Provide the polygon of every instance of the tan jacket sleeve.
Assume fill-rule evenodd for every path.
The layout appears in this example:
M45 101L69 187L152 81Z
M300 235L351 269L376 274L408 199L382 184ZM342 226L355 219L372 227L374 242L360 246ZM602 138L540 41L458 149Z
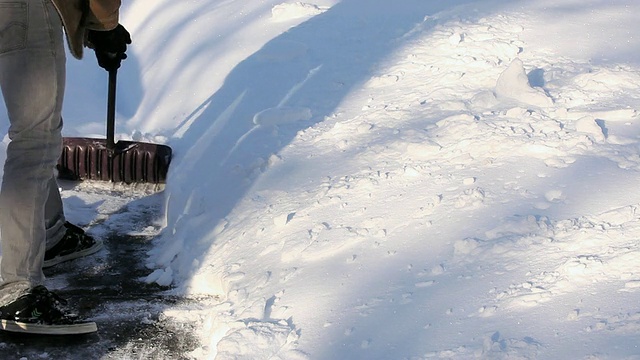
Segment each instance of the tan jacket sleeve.
M79 59L83 57L83 47L85 43L86 29L97 30L110 30L114 28L118 25L119 8L121 4L121 0L51 0L58 11L63 22L66 32L70 50L73 56Z
M119 8L121 4L121 0L88 0L88 7L84 21L84 25L87 29L96 30L110 30L115 28L118 24L119 12Z

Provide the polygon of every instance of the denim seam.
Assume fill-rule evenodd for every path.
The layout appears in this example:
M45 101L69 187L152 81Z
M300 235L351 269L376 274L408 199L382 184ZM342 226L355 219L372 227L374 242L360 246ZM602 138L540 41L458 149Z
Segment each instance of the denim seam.
M56 54L55 40L54 36L55 36L53 28L51 25L51 21L52 21L50 12L48 6L52 4L50 0L42 0L42 5L44 10L44 14L46 18L46 23L49 35L50 46L49 47L54 57L58 54Z

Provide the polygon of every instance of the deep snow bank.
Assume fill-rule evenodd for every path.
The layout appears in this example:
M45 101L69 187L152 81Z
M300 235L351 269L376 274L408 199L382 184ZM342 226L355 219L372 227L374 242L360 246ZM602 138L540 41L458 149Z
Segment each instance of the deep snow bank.
M231 70L220 89L182 125L180 139L189 143L167 189L167 227L149 261L157 270L148 280L173 281L183 293L215 293L225 300L207 311L192 311L193 318L205 324L204 347L192 354L197 357L246 358L371 358L485 357L562 358L577 354L633 354L633 345L625 340L635 322L634 312L622 304L634 304L635 265L627 254L637 250L626 230L636 227L634 186L636 177L636 96L621 96L617 89L632 90L636 76L624 53L633 45L622 36L612 41L624 47L602 56L601 49L612 45L606 37L563 37L582 20L599 20L593 8L628 24L629 18L602 2L556 5L494 2L458 2L464 6L407 3L390 8L346 0L317 15L320 5L298 6L316 16L274 38ZM559 22L557 15L570 9L569 21ZM619 308L605 307L614 292ZM270 10L271 22L279 11L276 3Z

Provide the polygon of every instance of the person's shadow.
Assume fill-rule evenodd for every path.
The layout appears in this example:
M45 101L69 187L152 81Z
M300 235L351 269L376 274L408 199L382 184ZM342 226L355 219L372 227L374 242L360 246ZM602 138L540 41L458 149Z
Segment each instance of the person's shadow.
M348 95L375 75L387 59L392 58L402 45L438 24L438 20L430 20L429 16L473 1L467 0L436 2L420 0L405 0L399 7L393 2L374 2L355 0L344 0L322 13L276 37L234 68L219 89L174 130L181 136L172 139L170 143L177 150L170 170L167 188L167 208L164 255L157 265L165 268L172 262L176 276L188 277L187 272L196 272L191 263L202 264L188 257L180 258L180 244L202 234L213 234L245 194L268 164L270 158L289 144L299 131L309 128L333 114ZM216 238L212 238L189 246L199 246L192 253L205 254Z

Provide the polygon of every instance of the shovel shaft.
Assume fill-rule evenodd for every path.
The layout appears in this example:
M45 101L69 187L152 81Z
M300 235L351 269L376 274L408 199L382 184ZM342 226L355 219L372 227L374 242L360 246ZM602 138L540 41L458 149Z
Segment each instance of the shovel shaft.
M161 184L165 182L172 155L170 146L122 140L115 143L115 130L116 88L117 70L110 70L109 75L107 114L107 139L79 138L64 138L63 145L63 150L57 166L59 178L75 181L82 180L95 180L129 184L136 183L150 183Z
M107 125L106 130L107 148L111 149L115 149L115 121L116 99L117 75L117 70L115 69L109 71L108 97L107 110Z

